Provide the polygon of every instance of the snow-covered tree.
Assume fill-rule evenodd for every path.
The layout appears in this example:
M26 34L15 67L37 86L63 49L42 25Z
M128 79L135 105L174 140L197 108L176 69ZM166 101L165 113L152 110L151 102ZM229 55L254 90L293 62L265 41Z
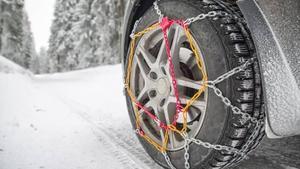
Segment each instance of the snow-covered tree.
M22 52L24 63L24 67L31 70L34 73L38 71L38 61L37 54L35 50L35 45L32 32L31 31L30 22L28 18L28 16L26 12L24 12L23 19L23 35L22 42L23 54Z
M120 47L121 33L121 29L123 18L125 7L125 1L123 0L106 0L106 4L108 5L108 12L109 10L107 17L109 22L108 23L107 28L106 30L110 32L108 39L105 40L107 40L111 46L111 55L108 59L107 57L107 62L108 64L112 64L119 63L121 59L120 56ZM104 7L106 6L101 6Z
M49 73L50 71L49 63L49 59L47 51L45 47L41 47L38 55L39 65L39 73Z
M31 31L30 24L27 14L24 9L24 0L0 0L0 54L9 59L13 61L27 69L33 70L33 64L36 59L35 45L34 43L33 36Z
M98 40L99 35L96 27L95 18L96 16L92 14L92 8L96 0L80 0L75 11L76 19L74 22L72 29L73 32L76 37L76 41L74 42L74 46L79 47L80 45L80 48L75 48L75 52L77 55L77 59L78 63L77 68L84 68L92 66L93 64L96 65L98 64L98 58L95 54L95 48L96 50L99 44L100 44ZM97 28L100 29L102 28Z
M24 15L23 10L24 2L20 0L0 0L0 34L0 54L17 63L23 66L25 65L22 54L23 52L23 13Z
M49 48L48 53L50 58L51 70L52 72L59 71L64 71L69 70L74 66L72 65L67 62L71 59L67 59L74 56L73 52L74 50L73 42L74 40L74 36L72 32L72 24L75 17L74 15L75 7L78 2L78 0L57 0L56 3L55 8L54 19L51 28L51 34L49 42Z
M123 18L125 0L56 0L55 17L52 26L48 52L51 59L50 63L53 71L62 71L85 68L105 64L112 64L120 62L119 45L120 44L121 22Z

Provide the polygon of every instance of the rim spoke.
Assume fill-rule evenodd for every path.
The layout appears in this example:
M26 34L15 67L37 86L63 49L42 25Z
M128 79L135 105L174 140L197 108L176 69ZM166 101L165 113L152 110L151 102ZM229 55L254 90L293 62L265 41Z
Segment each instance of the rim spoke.
M147 95L147 91L145 87L140 91L140 92L138 96L137 97L137 101L142 102L140 101L144 100Z
M147 79L147 75L149 71L148 69L147 71L147 67L145 63L141 57L135 57L136 60L139 68L140 72L144 79L145 81Z
M166 64L168 63L167 59L166 48L166 44L164 39L162 39L162 43L159 50L157 58L156 63L159 64L163 63ZM168 31L167 34L169 42L170 42L170 40L172 37L171 31ZM171 45L170 48L171 50Z
M189 65L189 68L192 69L196 66L197 66L197 63L195 59L194 60L193 59Z
M157 106L155 106L154 112L157 117L164 123L166 122L162 119L162 114L164 113L160 113ZM160 133L162 143L164 140L164 133L162 128L160 128L160 132L159 130Z
M165 42L166 41L162 40L162 43L160 47L156 61L156 65L157 63L158 65L162 63L162 62L167 60L166 51L166 47Z
M179 53L179 49L181 48L179 48L182 41L185 37L183 31L181 27L176 27L174 31L174 34L171 46L170 49L171 47L171 54L175 56L176 54L176 57Z
M189 122L197 118L198 115L199 117L199 112L191 111L190 110L188 114L187 112L187 122ZM184 121L183 113L180 113L178 117L177 122L182 123L183 125Z
M146 123L141 123L141 126L144 131L144 132L148 133L152 133L152 131L144 124ZM164 135L161 129L160 131L160 135L162 140L160 141L163 141Z
M193 52L191 52L185 55L186 59L185 60L185 64L188 65L191 70L197 65L196 57L195 56Z
M139 46L139 49L146 62L146 63L149 67L153 67L152 66L155 60L154 56L147 50L142 46Z
M198 90L200 89L202 85L201 86L201 81L196 81L189 79L185 77L181 77L177 79L177 83L179 87L180 86L193 89Z
M175 111L175 107L171 106L165 106L163 110L164 110L164 113L163 113L165 117L167 125L169 125L173 122L170 121L174 120L171 118L174 117L170 114L173 112L174 114L176 110ZM169 140L170 146L172 149L176 147L179 143L180 144L179 140L178 142L175 136L174 132L170 132L168 133L169 135Z
M172 116L173 115L169 114L173 112L174 114L176 110L173 108L169 108L171 109L167 108L170 106L167 105L165 106L164 106L163 110L163 114L165 118L166 124L169 125L171 124Z
M172 60L173 60L174 67L175 71L176 72L178 73L180 69L180 63L179 65L180 59L179 60L180 45L181 43L184 38L184 36L183 31L181 27L178 27L174 28L170 28L170 32L172 29L176 29L172 31L174 31L174 35L172 41L170 40L170 43L172 42L172 44L170 44Z
M159 113L158 110L157 106L156 106L150 101L149 101L143 106L149 111L150 108L152 108L154 112L154 113L160 120L163 118L159 117L163 114L161 113ZM164 133L162 128L159 128L159 131L162 143L164 140ZM145 110L142 109L139 111L141 115L146 112L145 111ZM148 128L149 127L147 127L143 124L141 125L145 126L142 128L145 129L149 131L150 132ZM155 128L158 128L158 125L160 124L155 124L155 126L151 125ZM162 122L164 122L163 119Z
M173 131L169 132L169 139L170 147L173 148L173 149L182 144L179 140L178 141L175 135L175 132L171 132Z
M143 106L148 112L151 107L153 109L152 105L150 101L149 101L144 105ZM141 115L146 112L145 111L144 109L140 109L139 112Z
M184 48L183 47L181 51L180 49L180 55L184 57L181 57L181 62L182 62L187 65L190 65L195 59L193 52L188 49Z
M205 101L195 100L192 105L193 106L201 110L202 111L204 111L206 106L206 102ZM177 104L176 103L176 97L174 96L169 96L168 102L171 103ZM189 99L181 97L180 98L181 104L185 104L184 105L188 103L189 101Z

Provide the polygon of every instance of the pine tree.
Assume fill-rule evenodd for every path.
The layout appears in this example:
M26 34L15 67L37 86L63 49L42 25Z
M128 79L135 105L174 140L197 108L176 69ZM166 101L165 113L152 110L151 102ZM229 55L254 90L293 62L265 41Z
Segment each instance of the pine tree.
M37 55L35 49L35 45L32 32L31 31L30 24L27 13L25 12L24 11L23 22L23 38L22 43L23 51L22 56L23 54L24 65L23 65L25 68L29 69L34 73L38 71L38 60Z
M49 42L49 48L48 52L50 59L50 64L54 72L59 71L63 71L86 68L106 64L114 64L120 62L119 43L120 45L121 24L123 17L125 1L123 0L56 0L54 19L51 30L51 36Z
M77 54L78 58L77 57L78 63L77 68L85 68L93 66L98 65L99 61L97 60L100 58L95 55L95 51L98 47L100 45L99 38L99 34L97 29L101 29L101 27L96 28L98 27L95 21L95 17L96 17L92 12L92 8L95 2L98 2L95 0L80 0L77 6L76 13L75 11L76 20L74 20L74 27L72 27L73 32L76 37L76 42L73 44L77 47L75 47L75 53Z
M59 71L57 72L69 70L76 64L68 64L71 62L69 58L73 58L75 56L73 52L74 47L73 45L74 37L71 29L74 18L74 14L75 7L77 3L77 0L57 0L56 2L55 9L54 18L55 16L53 23L51 27L51 34L49 42L49 48L48 53L50 58L51 58L50 62L51 66L51 71L54 72Z
M50 72L49 61L49 59L47 51L45 47L41 47L38 55L40 56L38 56L39 60L38 58L39 62L39 73L44 73L42 74L48 73Z
M23 17L24 13L23 12L24 2L21 0L10 0L12 1L1 0L0 3L0 26L1 24L0 33L0 54L13 61L23 66L25 65L24 59L22 54L23 52Z
M74 30L75 29L79 38L78 44L75 45L81 47L79 52L78 50L80 61L80 67L93 66L105 64L111 64L120 62L119 50L121 27L121 20L123 19L124 7L124 0L81 0L77 8L78 8L79 13L77 13L80 19L75 25Z
M33 63L36 58L35 46L27 14L24 9L24 0L0 0L0 54L9 59L13 61L27 69L34 70Z

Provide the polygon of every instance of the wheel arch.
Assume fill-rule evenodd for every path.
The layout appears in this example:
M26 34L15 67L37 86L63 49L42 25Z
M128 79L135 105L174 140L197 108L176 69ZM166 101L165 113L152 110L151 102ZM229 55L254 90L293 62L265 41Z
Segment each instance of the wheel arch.
M244 17L252 36L257 52L257 56L259 60L263 84L264 101L266 110L266 133L269 138L281 138L300 134L300 85L299 81L300 73L299 68L294 62L300 63L300 57L294 59L294 56L300 55L300 44L296 43L298 37L300 40L300 36L297 32L300 28L296 21L298 15L300 15L300 11L296 8L300 7L300 2L289 0L263 0L259 1L253 0L238 0L237 3ZM293 43L294 48L290 48L289 43ZM288 14L285 10L289 10ZM285 91L281 91L284 87ZM284 29L284 31L279 31Z

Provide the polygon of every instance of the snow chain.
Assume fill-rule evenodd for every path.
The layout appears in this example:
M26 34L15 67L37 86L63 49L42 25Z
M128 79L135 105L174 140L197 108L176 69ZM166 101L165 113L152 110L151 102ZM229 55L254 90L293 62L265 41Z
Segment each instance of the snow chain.
M171 169L177 169L172 163L167 153L168 136L170 132L175 132L181 135L185 141L184 148L185 151L184 156L185 161L184 165L186 169L190 169L189 158L190 158L189 151L190 142L206 148L234 153L234 156L231 160L225 167L230 166L233 162L242 160L246 157L246 153L250 150L249 147L255 140L255 139L263 129L264 123L264 119L258 119L244 112L238 107L233 105L231 101L226 97L225 97L220 89L216 87L216 85L242 71L243 71L255 62L255 58L249 59L241 65L220 76L212 81L208 81L207 75L203 68L203 64L200 58L200 52L195 47L195 43L192 39L188 26L194 22L218 16L225 16L230 15L227 13L222 11L222 12L211 11L207 13L202 13L195 17L189 18L184 21L176 20L170 20L164 16L159 8L158 3L160 0L154 2L154 8L159 17L159 22L151 26L140 32L135 33L140 19L136 21L134 27L130 36L131 38L129 58L125 83L125 88L134 106L134 111L136 119L136 128L135 132L162 153L168 165ZM172 82L176 98L176 111L173 123L171 125L167 125L161 122L160 119L147 110L142 104L137 101L130 87L131 68L135 51L136 39L153 30L160 26L164 34L164 39L166 43L166 49L172 78ZM248 125L254 125L254 130L247 141L240 150L229 146L208 143L201 140L189 137L186 131L187 121L187 111L193 103L207 88L212 89L217 96L221 99L224 104L232 110L233 114L239 115L242 117L240 122L244 124L249 121L252 122ZM169 44L166 32L172 24L179 24L184 30L195 56L199 70L203 75L203 82L202 86L194 96L190 99L185 107L182 108L178 95L176 78L170 52ZM146 134L142 129L140 125L141 115L138 109L142 110L160 127L165 131L164 140L161 145L150 138ZM179 130L175 127L177 118L179 113L183 113L184 125L183 129Z

